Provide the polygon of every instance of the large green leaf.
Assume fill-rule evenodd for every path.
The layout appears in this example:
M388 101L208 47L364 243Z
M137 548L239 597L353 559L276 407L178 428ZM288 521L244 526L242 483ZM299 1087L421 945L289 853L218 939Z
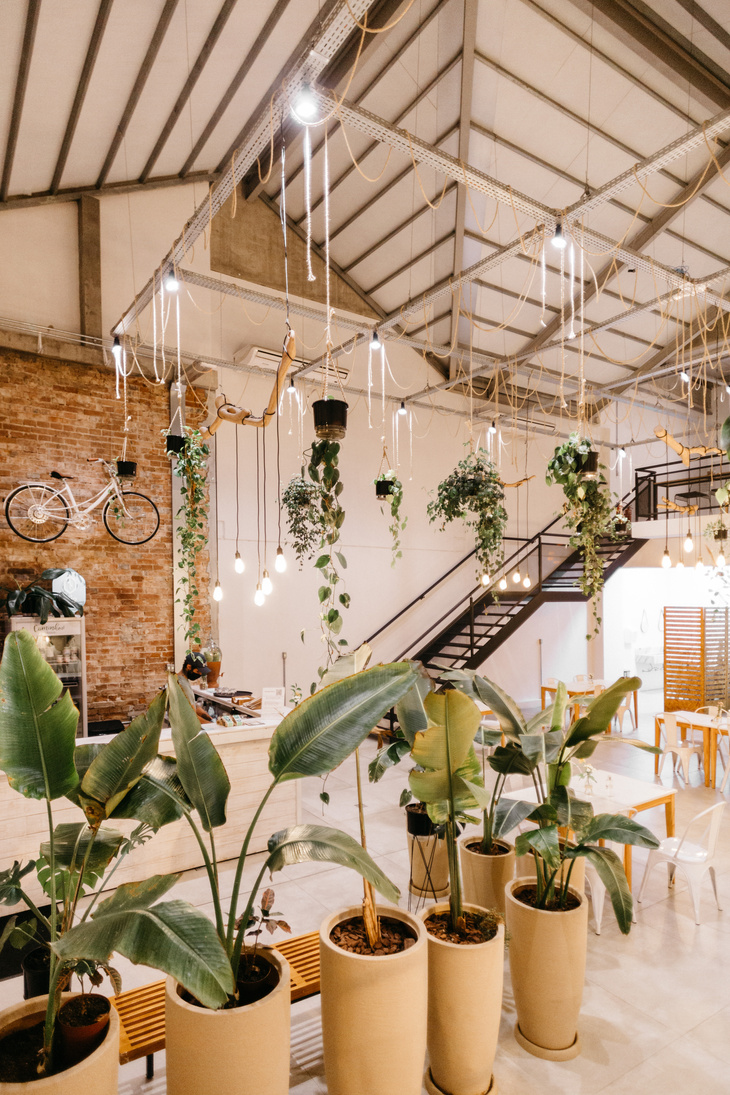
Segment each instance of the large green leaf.
M481 771L474 751L471 747L465 759L452 775L452 780L450 785L446 767L438 771L421 771L414 769L409 774L409 786L414 795L429 806L429 816L434 823L443 823L448 817L447 806L451 787L454 793L454 808L457 814L474 808L479 805L470 789L472 784L481 785Z
M480 676L476 675L474 679L474 684L479 697L496 716L505 735L512 740L519 740L520 736L526 732L526 726L524 717L516 702L494 682Z
M82 779L80 795L85 812L90 823L94 824L111 815L115 808L136 783L147 765L157 754L160 733L165 715L166 701L165 691L161 691L146 712L134 719L125 730L114 736L95 757Z
M526 721L526 732L529 734L543 730L547 731L552 725L555 706L553 702L546 708L538 712Z
M498 746L488 760L490 767L495 771L503 775L514 773L528 775L535 769L536 763L525 756L520 746L511 741L505 746Z
M631 928L633 912L632 896L621 861L614 851L605 847L593 846L589 848L584 847L580 851L594 866L609 895L617 920L620 929L623 934L628 934Z
M407 740L403 738L398 738L381 748L368 766L369 781L374 783L379 781L388 769L398 764L402 758L410 753L410 746Z
M91 844L85 871L85 881L91 885L91 878L101 876L119 849L125 837L121 832L101 827L95 835L85 822L63 823L56 826L53 835L56 867L79 870ZM43 842L40 847L41 856L50 860L50 842Z
M641 679L637 677L627 678L621 677L588 704L585 716L577 720L571 729L566 739L566 744L570 747L576 745L589 738L606 732L614 715L627 695L635 691L641 687Z
M730 450L730 417L727 417L722 424L720 434L720 444L723 449Z
M149 764L141 778L110 814L110 819L133 819L142 821L156 831L163 826L177 820L182 816L184 808L192 808L177 775L177 765L174 758L158 756Z
M534 808L534 803L504 798L500 798L495 808L493 824L493 838L504 837L510 834L514 828L527 818Z
M412 750L412 758L415 764L432 771L448 771L449 757L452 773L460 767L473 747L472 743L481 718L479 710L473 700L462 693L453 689L441 694L429 693L425 701L425 707L430 723L427 729L416 734Z
M557 757L563 742L563 732L551 730L545 733L525 734L520 738L520 745L527 760L534 766L539 763L545 764L553 762Z
M15 861L10 868L0 872L0 905L14 906L23 900L21 881L35 866L35 861L31 861L22 867L19 861Z
M57 799L71 791L78 781L74 760L74 752L78 713L68 692L40 653L32 636L25 629L7 635L0 667L0 767L7 775L10 786L29 798Z
M552 715L550 723L551 729L560 733L562 738L564 731L565 713L568 702L568 696L565 684L560 680L557 685L557 691L552 706Z
M147 908L164 895L176 884L180 877L180 872L166 875L154 875L140 882L133 882L120 885L110 897L106 899L97 906L96 912L92 914L93 918L122 912L136 908Z
M559 826L577 831L582 829L589 824L593 817L593 807L590 803L577 799L571 795L567 787L562 785L556 785L549 793L549 802L555 809L557 816L557 822Z
M325 774L337 767L361 744L387 711L412 687L418 676L418 663L402 662L376 666L335 683L309 697L285 717L273 734L269 751L269 768L275 779L281 781Z
M209 736L202 729L193 706L183 691L175 674L169 674L167 690L171 731L177 764L177 774L186 794L198 813L204 830L209 832L214 828L225 824L227 799L230 791L230 782L222 761Z
M635 845L654 849L659 847L660 841L649 829L622 814L612 815L603 813L596 815L591 821L580 833L580 844L593 844L601 840L613 841L618 843Z
M431 681L425 670L422 669L413 686L395 706L396 717L406 740L412 746L417 732L427 729L429 719L424 706L424 701L432 689Z
M149 966L172 976L205 1006L213 1009L221 1007L234 990L233 978L229 959L210 919L203 913L186 902L177 900L159 904L150 908L132 908L97 916L65 933L54 945L54 950L63 959L86 959L98 962L107 961L115 951L134 963Z
M321 678L320 689L354 674L363 671L367 666L372 656L372 649L367 643L363 643L359 648L349 654L339 656Z
M313 825L299 825L273 834L268 841L269 854L266 865L272 873L286 866L304 862L317 861L333 862L356 871L387 899L397 903L401 892L390 881L356 840L344 832L330 827Z
M515 842L516 856L521 856L533 850L537 852L550 868L557 869L560 865L561 860L560 856L559 837L557 825L540 828L523 833L518 836Z

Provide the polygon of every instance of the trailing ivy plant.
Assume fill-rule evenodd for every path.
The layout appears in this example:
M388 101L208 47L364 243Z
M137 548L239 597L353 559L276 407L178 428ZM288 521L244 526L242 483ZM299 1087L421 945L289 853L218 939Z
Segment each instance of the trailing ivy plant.
M349 608L351 596L341 588L343 581L340 571L347 568L346 557L335 548L339 542L345 514L339 500L343 490L338 464L340 445L336 441L318 440L312 446L310 460L307 468L310 479L319 489L320 529L320 554L314 565L322 572L322 584L318 589L321 635L326 647L325 664L317 669L320 681L328 668L340 654L340 647L347 646L347 641L339 638L343 623L342 610ZM312 684L311 691L316 691L316 684Z
M612 502L612 496L603 472L605 466L599 464L596 479L587 479L582 475L593 446L589 440L573 432L567 441L556 449L548 465L546 479L547 485L560 484L565 496L563 511L566 523L571 532L570 546L581 553L583 564L583 573L579 581L580 590L588 597L594 598L601 592L604 582L602 559L598 552L599 541L604 538L617 539L619 531L615 523L616 514ZM597 614L594 600L594 634L598 633L601 619Z
M391 494L381 498L381 513L385 513L383 504L388 503L392 520L389 529L392 539L392 555L391 566L395 567L397 560L403 556L400 547L400 533L405 529L407 522L407 517L402 519L400 510L403 498L403 485L394 470L390 469L380 473L373 482L377 485L378 483L385 482L392 485Z
M200 623L195 619L196 600L199 596L197 564L199 554L207 545L208 500L207 485L207 460L210 451L197 428L186 427L184 444L177 458L174 474L182 480L181 488L182 504L175 515L179 522L177 530L180 548L179 568L176 603L181 605L185 638L189 651L201 641Z
M476 556L481 573L492 575L500 568L504 558L503 538L507 520L507 513L504 507L504 487L496 467L485 450L480 448L475 452L470 452L438 486L436 499L428 504L427 511L431 522L440 521L442 530L454 519L463 519L469 528L474 529L476 540Z
M305 480L303 468L301 474L291 478L282 495L282 502L286 515L289 538L301 570L304 562L312 557L321 540L322 528L322 512L318 504L321 492L320 484Z

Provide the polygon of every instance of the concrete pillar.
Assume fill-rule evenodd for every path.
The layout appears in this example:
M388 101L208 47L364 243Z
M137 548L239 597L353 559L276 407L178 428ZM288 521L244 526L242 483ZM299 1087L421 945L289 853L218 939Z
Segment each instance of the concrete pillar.
M80 329L82 334L98 338L102 338L101 275L100 204L98 199L89 195L84 195L77 201L78 213L78 250Z

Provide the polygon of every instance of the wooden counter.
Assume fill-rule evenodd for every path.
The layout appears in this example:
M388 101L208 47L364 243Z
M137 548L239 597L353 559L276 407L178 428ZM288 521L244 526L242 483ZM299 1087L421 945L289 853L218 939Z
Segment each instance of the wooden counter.
M216 850L219 862L237 858L247 828L271 780L268 768L268 748L275 725L256 718L246 726L226 728L211 724L204 726L220 754L231 782L226 825L215 830ZM124 882L139 881L156 873L166 873L200 867L204 864L199 848L188 822L184 818L161 829L146 843L129 854L114 875L113 886ZM40 843L47 838L47 810L45 800L27 799L9 787L6 775L0 771L0 870L9 867L15 859L24 862L38 857ZM299 780L285 781L272 795L260 819L250 845L250 852L265 851L270 834L298 823L300 812ZM78 822L84 818L81 810L62 797L52 803L54 825L64 822ZM24 878L24 887L33 899L47 901L32 872ZM159 751L161 755L173 755L170 732L162 730ZM138 822L110 821L108 825L126 833L132 832ZM3 908L3 915L18 910ZM100 743L110 739L103 737L94 739ZM85 737L78 744L89 743Z

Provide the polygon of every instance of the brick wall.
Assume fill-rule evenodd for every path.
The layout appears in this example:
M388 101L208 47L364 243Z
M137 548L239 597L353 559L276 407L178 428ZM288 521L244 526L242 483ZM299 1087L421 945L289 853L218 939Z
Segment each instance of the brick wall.
M0 521L0 586L24 583L47 568L69 566L87 580L86 622L88 719L127 718L145 708L165 679L165 664L173 659L173 609L172 534L170 466L160 432L169 422L167 388L151 385L139 376L128 380L130 427L127 457L138 462L135 489L151 497L160 511L160 530L150 542L136 547L115 542L103 526L100 508L94 512L95 522L86 532L69 527L56 541L38 546L14 535L2 514ZM90 497L107 479L99 466L87 464L87 457L113 459L122 454L123 404L115 398L113 371L0 349L0 496L3 506L8 492L25 479L46 479L53 469L76 476L72 486L79 499ZM210 609L206 592L199 609L203 635L208 634ZM201 559L200 590L208 591L207 559ZM194 424L201 409L189 395L188 421Z

